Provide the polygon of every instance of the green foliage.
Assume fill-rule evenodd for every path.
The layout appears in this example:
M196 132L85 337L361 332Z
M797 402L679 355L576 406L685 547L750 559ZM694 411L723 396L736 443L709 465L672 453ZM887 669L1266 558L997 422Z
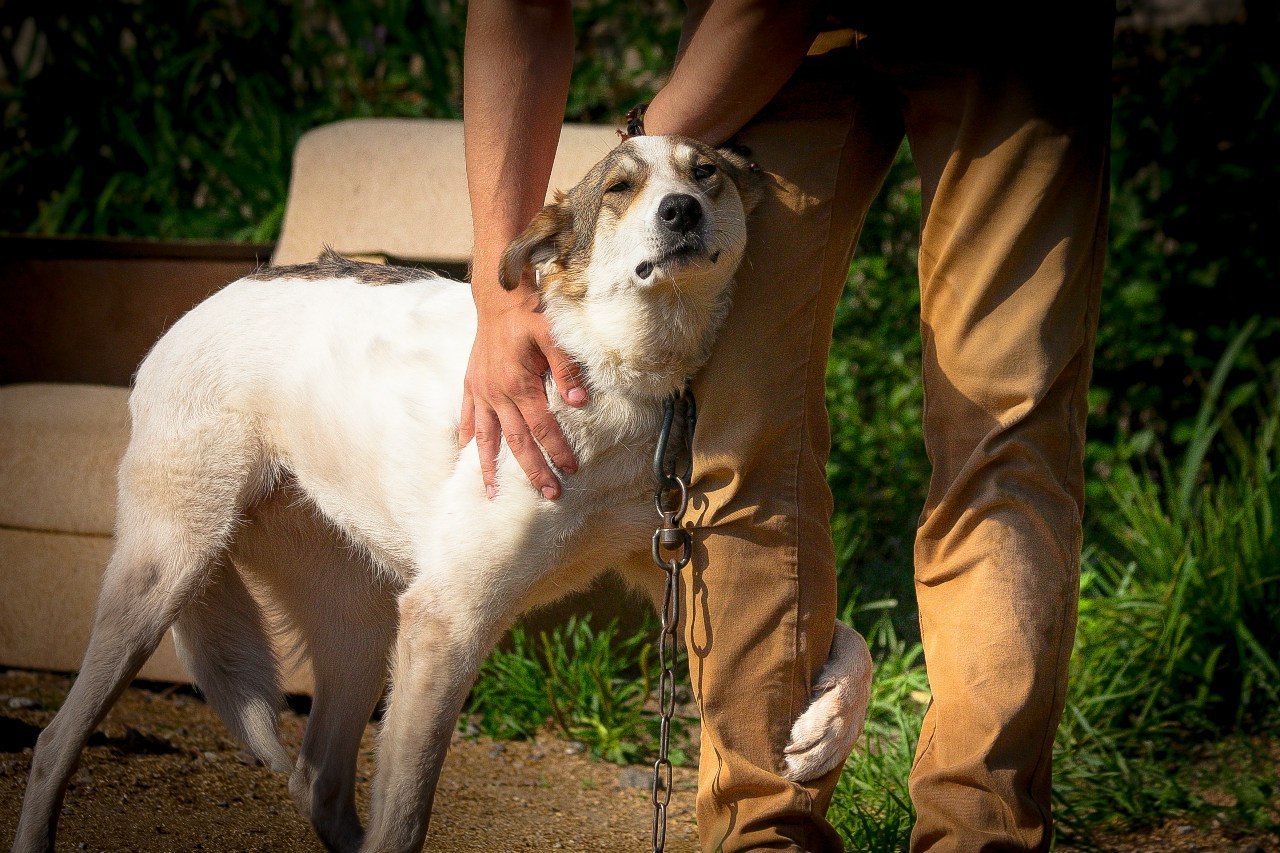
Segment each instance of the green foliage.
M477 721L479 731L496 738L530 738L550 722L564 736L587 745L593 755L619 764L645 759L655 744L656 723L644 707L657 681L657 661L647 637L653 632L642 632L628 638L619 638L615 624L597 632L591 628L589 618L573 618L550 633L542 632L535 641L519 626L513 629L509 649L498 649L488 658L472 691L464 718L470 715ZM682 721L676 719L671 758L676 765L686 761Z
M302 131L321 123L359 115L425 116L455 115L462 11L387 0L373 6L295 4L285 8L269 0L180 0L169 3L110 3L69 16L55 4L18 4L7 26L29 34L28 62L8 65L0 88L6 133L17 144L0 156L0 181L4 186L0 229L45 234L69 233L247 240L273 240L281 223L292 149Z
M1191 778L1206 759L1191 752L1187 744L1220 739L1234 731L1275 730L1280 689L1280 483L1280 369L1243 387L1254 393L1223 396L1228 377L1255 325L1251 324L1229 345L1214 374L1183 456L1175 466L1162 459L1156 474L1126 465L1106 485L1107 504L1099 512L1100 541L1086 554L1079 627L1066 717L1058 734L1056 795L1064 806L1065 824L1073 833L1110 816L1136 822L1173 811L1206 808ZM1277 771L1265 775L1224 773L1217 786L1233 792L1244 825L1265 826L1267 810L1255 806L1261 791L1276 790ZM1226 475L1205 479L1203 465L1220 433L1227 448ZM1257 424L1250 439L1234 428L1231 416L1247 398L1256 404L1247 421Z
M1264 318L1252 341L1260 361L1271 363L1280 355L1280 315L1263 307L1259 297L1276 289L1275 254L1268 237L1280 224L1280 208L1273 202L1280 190L1280 161L1273 155L1280 130L1280 56L1274 49L1280 24L1260 13L1244 24L1173 32L1120 31L1115 55L1110 246L1092 397L1091 458L1104 467L1147 452L1157 439L1185 443L1192 427L1198 395L1185 393L1213 366L1216 354L1254 314Z
M459 117L465 3L456 1L427 3L393 0L317 3L264 0L181 0L99 4L70 15L62 5L19 1L7 4L0 39L15 49L0 51L0 105L7 144L0 154L0 232L267 241L279 235L293 147L301 133L320 124L353 117ZM679 4L619 2L575 4L579 49L567 115L570 120L617 121L627 105L647 99L674 58L681 19Z
M1225 476L1203 482L1200 469L1218 429L1229 421L1235 401L1219 400L1230 368L1247 336L1242 333L1228 350L1205 397L1196 430L1179 465L1162 464L1158 478L1127 468L1118 471L1107 485L1108 504L1098 511L1104 549L1093 552L1090 583L1104 594L1101 600L1125 601L1129 637L1138 645L1129 653L1137 660L1150 662L1156 678L1139 683L1124 675L1125 661L1118 661L1116 673L1096 661L1076 679L1083 701L1102 696L1128 727L1143 728L1175 711L1183 724L1234 725L1260 719L1280 698L1280 493L1280 448L1275 439L1280 426L1280 366L1271 374L1261 405L1264 410L1253 440L1239 439ZM1081 612L1082 636L1087 630L1112 631L1121 614L1093 611L1098 601L1087 595Z
M545 665L536 654L536 647L521 626L515 626L510 637L510 648L496 648L486 660L472 689L463 717L478 715L478 731L497 739L525 739L534 737L550 718L551 704L547 694L549 682Z
M1191 790L1214 793L1213 803L1204 802L1198 803L1206 812L1211 808L1219 822L1234 826L1273 831L1280 825L1280 769L1275 758L1274 745L1264 737L1233 736L1192 751L1193 761L1190 771L1181 774Z
M572 4L577 40L573 76L565 117L572 121L621 125L623 116L631 106L649 101L664 81L674 61L684 15L684 4L679 2L621 2L617 0L592 0Z

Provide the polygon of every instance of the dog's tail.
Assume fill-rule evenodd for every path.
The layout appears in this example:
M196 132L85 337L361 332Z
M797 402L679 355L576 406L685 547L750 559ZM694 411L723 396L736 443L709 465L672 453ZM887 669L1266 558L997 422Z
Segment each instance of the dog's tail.
M813 686L810 705L793 724L790 741L784 752L784 776L793 781L808 781L819 777L844 764L862 733L869 705L872 676L872 660L865 640L851 628L837 621L829 656Z
M277 722L283 696L279 684L279 664L271 642L271 635L261 607L249 592L235 568L224 558L214 571L200 597L182 612L173 629L178 655L217 714L253 755L276 771L288 771L292 761L279 740Z

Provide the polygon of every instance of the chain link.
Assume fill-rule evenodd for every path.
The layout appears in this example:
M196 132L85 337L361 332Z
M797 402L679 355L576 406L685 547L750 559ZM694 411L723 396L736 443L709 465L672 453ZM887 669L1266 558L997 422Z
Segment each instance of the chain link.
M690 562L692 554L692 536L682 525L688 502L688 489L692 474L692 443L696 417L696 404L690 384L686 382L685 388L667 399L654 458L654 471L657 482L655 504L661 523L653 535L651 552L655 564L665 572L666 580L658 646L660 673L659 686L660 712L659 755L653 766L651 797L654 810L651 836L653 853L664 853L667 825L667 811L672 791L672 765L669 759L670 729L676 706L676 682L674 669L680 626L680 570ZM668 452L676 411L682 402L683 406L682 444L674 455ZM685 457L683 471L677 471L676 466L680 455Z

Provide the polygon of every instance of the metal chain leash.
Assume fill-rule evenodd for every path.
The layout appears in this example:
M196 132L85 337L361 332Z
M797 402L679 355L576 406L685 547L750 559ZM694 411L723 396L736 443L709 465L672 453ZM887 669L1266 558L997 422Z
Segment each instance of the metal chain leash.
M655 506L662 522L653 535L651 552L655 564L666 573L666 581L658 648L661 673L659 685L660 717L659 755L653 766L651 797L654 810L651 836L653 853L662 853L665 846L668 807L672 791L672 765L669 759L670 728L676 705L676 686L674 669L680 625L680 570L690 562L692 551L692 536L681 524L687 507L692 468L692 442L696 419L696 404L690 383L686 381L685 387L666 401L653 464L656 481ZM668 450L677 409L683 403L684 426L681 446L672 454ZM681 454L685 457L683 471L676 471Z

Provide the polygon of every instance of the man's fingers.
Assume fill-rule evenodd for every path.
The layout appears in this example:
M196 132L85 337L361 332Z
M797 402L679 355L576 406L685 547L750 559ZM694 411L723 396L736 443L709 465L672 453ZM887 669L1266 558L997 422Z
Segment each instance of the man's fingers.
M547 358L556 388L566 403L575 407L585 405L588 400L588 395L579 365L549 341L543 345L544 354Z
M504 314L500 319L511 328L502 327L487 334L482 323L473 350L464 387L464 411L459 421L459 441L462 445L474 434L486 490L491 499L497 491L497 457L503 438L531 483L549 500L560 497L561 485L552 466L570 474L577 470L578 462L548 404L544 375L550 369L562 396L569 405L583 405L587 399L585 383L576 365L554 345L542 315L533 312L514 318Z
M474 402L470 390L464 386L464 394L458 430L457 443L459 449L464 448L475 435L475 419Z
M560 483L542 455L542 451L532 437L518 408L513 405L499 406L498 415L506 442L516 460L534 486L544 497L553 500L560 496Z
M473 411L474 431L486 495L491 499L497 495L496 480L497 458L502 436L502 427L498 416L486 406L478 405Z
M547 408L546 397L542 394L514 401L519 408L522 419L528 426L529 432L558 468L569 474L575 473L577 469L577 460L557 421Z

